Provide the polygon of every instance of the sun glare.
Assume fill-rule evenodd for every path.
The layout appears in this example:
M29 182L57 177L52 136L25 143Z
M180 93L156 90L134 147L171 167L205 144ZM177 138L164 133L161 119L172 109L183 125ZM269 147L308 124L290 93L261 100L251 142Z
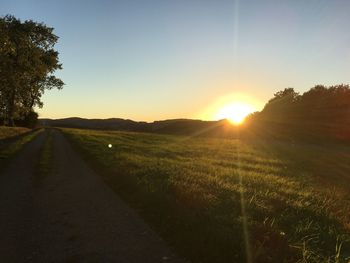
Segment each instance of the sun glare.
M237 125L243 123L245 118L251 113L255 111L254 107L250 105L242 103L234 103L228 104L222 107L218 112L216 116L217 119L226 119L230 121L232 123Z
M201 112L198 116L199 119L208 120L218 120L227 119L231 124L238 125L242 124L247 116L251 113L261 110L263 105L260 101L253 97L249 95L241 93L232 93L230 94L226 94L220 97L218 97Z

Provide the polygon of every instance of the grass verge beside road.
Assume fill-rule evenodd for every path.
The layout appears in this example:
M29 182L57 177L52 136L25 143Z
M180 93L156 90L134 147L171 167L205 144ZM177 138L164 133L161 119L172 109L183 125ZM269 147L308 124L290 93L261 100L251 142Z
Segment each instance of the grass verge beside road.
M6 139L8 139L12 137L15 137L24 133L32 131L30 129L22 127L10 127L0 126L0 141Z
M33 139L40 133L44 130L40 129L39 129L31 132L29 132L23 135L19 135L18 138L11 139L11 141L9 141L0 146L0 171L4 168L5 168L11 158L15 156L25 145Z

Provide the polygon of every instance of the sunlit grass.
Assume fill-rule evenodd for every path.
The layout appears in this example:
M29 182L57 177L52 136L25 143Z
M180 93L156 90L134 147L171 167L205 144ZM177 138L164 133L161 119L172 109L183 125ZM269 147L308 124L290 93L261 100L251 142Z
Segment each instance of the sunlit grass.
M63 129L64 133L73 141L104 177L109 184L130 203L179 251L195 262L244 262L249 254L253 262L340 262L346 262L346 258L350 256L349 241L349 211L349 193L342 185L349 183L350 165L350 148L333 145L321 146L256 140L248 141L233 139L194 138L136 133L95 131L68 129Z

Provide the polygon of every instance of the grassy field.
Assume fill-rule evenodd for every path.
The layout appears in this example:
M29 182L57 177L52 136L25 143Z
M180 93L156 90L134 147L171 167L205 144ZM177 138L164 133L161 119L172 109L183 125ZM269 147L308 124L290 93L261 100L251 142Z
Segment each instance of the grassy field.
M112 188L117 192L143 216L178 252L194 262L347 262L350 258L350 186L350 146L304 144L276 141L201 138L135 133L62 129L65 134Z

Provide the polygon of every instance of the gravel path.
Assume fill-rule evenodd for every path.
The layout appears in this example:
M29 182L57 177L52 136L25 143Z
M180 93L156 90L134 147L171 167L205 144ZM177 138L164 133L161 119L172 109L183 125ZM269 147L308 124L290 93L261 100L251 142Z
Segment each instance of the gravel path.
M129 262L185 262L175 256L160 238L139 218L135 212L123 203L120 199L84 162L72 148L60 132L54 130L53 135L54 166L52 173L44 178L39 178L35 173L35 166L37 162L39 151L47 132L41 134L24 148L0 177L0 262Z

